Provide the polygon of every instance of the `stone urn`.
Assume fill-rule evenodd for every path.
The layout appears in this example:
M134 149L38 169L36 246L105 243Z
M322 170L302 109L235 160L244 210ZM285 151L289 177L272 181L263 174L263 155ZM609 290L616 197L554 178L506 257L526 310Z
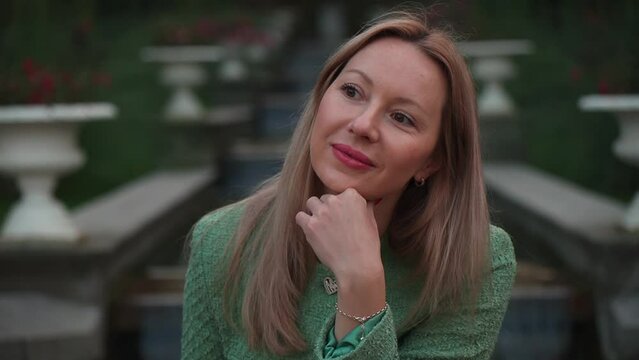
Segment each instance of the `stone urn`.
M249 73L249 69L243 58L252 55L249 51L250 47L230 42L224 45L226 51L225 56L220 65L217 74L219 80L226 83L241 82L247 80ZM256 52L254 55L261 55Z
M516 105L503 86L503 82L514 78L516 73L515 67L510 58L516 55L529 54L532 50L532 44L525 40L489 40L483 41L459 42L458 46L461 52L471 59L472 70L475 78L483 85L478 93L478 110L480 118L482 157L488 161L525 161L526 153L525 139L519 122L516 115Z
M82 150L76 145L76 136L79 126L89 121L114 118L117 111L114 105L105 103L5 106L0 107L0 171L16 177L21 195L20 200L13 206L4 222L0 240L4 242L44 241L50 243L73 243L81 239L81 234L72 221L63 204L55 198L53 193L58 177L80 167L85 160Z
M516 112L514 103L503 87L503 82L515 76L515 67L509 57L529 54L534 50L531 42L527 40L486 40L484 41L475 41L461 42L457 44L460 50L464 55L473 59L472 70L476 78L480 80L484 85L478 96L478 110L481 117L511 117Z
M634 95L590 95L580 98L579 103L580 109L584 111L607 111L615 114L620 128L620 134L613 144L613 151L615 155L628 164L639 167L639 94ZM632 232L639 232L639 189L635 193L632 201L625 214L622 224L625 229Z
M192 89L203 84L207 78L207 73L202 64L222 61L227 58L227 50L221 46L161 46L142 48L141 57L143 61L160 63L164 65L161 75L161 82L173 89L173 93L165 109L165 117L170 120L200 120L206 113L205 108L198 99Z

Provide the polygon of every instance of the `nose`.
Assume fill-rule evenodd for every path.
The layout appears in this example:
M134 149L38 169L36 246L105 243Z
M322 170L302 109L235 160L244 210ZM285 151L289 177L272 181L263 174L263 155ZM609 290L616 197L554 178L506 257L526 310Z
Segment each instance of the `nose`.
M354 117L348 125L348 131L356 136L364 138L371 142L377 142L380 136L379 129L379 120L381 116L381 113L373 107L368 107L357 116Z

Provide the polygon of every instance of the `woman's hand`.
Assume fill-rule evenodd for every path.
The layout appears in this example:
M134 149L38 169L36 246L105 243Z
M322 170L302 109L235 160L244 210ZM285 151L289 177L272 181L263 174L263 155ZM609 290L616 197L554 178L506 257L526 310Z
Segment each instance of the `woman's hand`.
M337 303L340 309L348 314L359 316L368 316L382 309L385 303L385 282L383 265L381 259L381 246L374 211L375 203L366 201L356 190L350 188L338 195L324 195L320 198L312 197L307 200L308 213L301 211L295 217L297 223L303 230L310 245L321 262L327 266L335 274L338 285L338 296ZM336 315L335 326L335 336L339 340L358 325L357 321L342 315Z
M337 195L324 195L320 198L312 197L307 200L308 213L301 211L295 217L297 224L302 228L308 242L321 262L331 269L337 278L360 278L383 269L381 260L379 235L373 209L373 202L368 202L355 190L350 188Z

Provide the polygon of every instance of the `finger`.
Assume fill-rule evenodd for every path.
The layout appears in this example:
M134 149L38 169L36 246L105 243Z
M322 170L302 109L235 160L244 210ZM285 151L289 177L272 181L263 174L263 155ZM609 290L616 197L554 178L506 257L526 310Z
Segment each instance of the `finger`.
M358 191L353 188L348 188L343 192L342 193L343 195L349 197L358 198L356 197L362 198Z
M302 230L304 234L306 241L314 248L312 240L313 239L312 232L309 225L312 220L312 216L302 211L300 211L295 215L295 220L298 225Z
M306 205L311 214L316 214L323 205L321 200L314 196L307 200Z
M374 218L375 214L375 209L380 202L381 202L381 197L380 199L368 201L366 206L368 214Z
M359 205L360 204L366 206L368 206L369 201L355 189L353 188L347 188L342 194L348 199L354 203Z
M305 233L308 226L307 224L311 217L310 215L302 211L301 211L296 214L295 219L296 222L302 229Z
M320 201L325 204L329 201L330 197L331 198L335 196L331 194L325 194L320 197Z

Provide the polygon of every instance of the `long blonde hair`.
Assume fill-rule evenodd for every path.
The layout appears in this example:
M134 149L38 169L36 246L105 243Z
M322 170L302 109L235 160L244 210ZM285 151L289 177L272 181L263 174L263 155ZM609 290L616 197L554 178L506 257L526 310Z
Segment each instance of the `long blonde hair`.
M404 12L396 12L375 21L343 45L325 64L301 115L281 171L245 201L245 210L231 246L227 277L224 288L224 311L227 320L236 325L239 316L249 344L253 349L264 349L276 355L284 355L305 350L307 345L296 323L299 316L298 303L314 271L317 261L301 230L294 221L295 214L305 207L308 197L320 195L321 185L311 166L309 150L311 131L317 110L324 93L350 59L369 43L383 37L395 37L413 44L438 63L447 79L447 99L443 112L440 138L436 152L441 160L441 168L428 179L425 187L409 185L398 203L389 228L389 240L394 251L412 261L415 277L421 285L420 296L402 327L407 329L444 307L460 305L468 293L476 294L480 286L488 244L489 218L482 176L475 94L472 79L466 64L446 32L429 28L425 16Z

